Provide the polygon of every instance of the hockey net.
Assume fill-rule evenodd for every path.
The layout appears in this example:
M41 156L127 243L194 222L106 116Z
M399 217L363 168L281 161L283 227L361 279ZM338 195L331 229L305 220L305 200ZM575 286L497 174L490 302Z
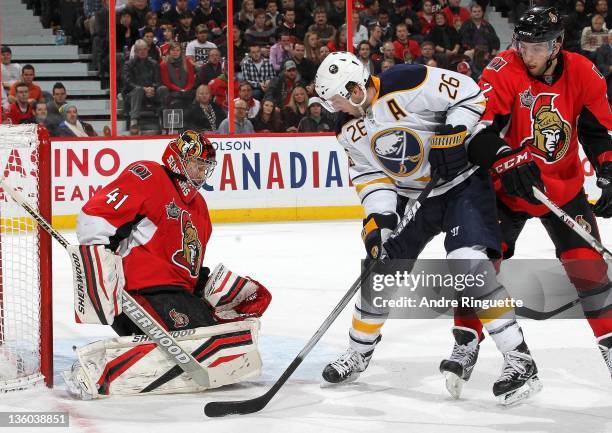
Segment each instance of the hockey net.
M50 220L50 145L47 130L36 125L0 125L0 166L3 183L0 190L0 392L30 388L44 382L51 387L53 379L52 368L51 259L50 237L36 226L34 221L4 190L10 187L18 190L43 217Z

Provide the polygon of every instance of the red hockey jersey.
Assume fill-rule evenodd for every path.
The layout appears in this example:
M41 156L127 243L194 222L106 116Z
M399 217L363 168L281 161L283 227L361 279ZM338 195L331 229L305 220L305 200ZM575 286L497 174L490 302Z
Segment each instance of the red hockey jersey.
M597 166L603 162L612 160L612 149L608 132L612 127L612 117L606 95L606 81L593 64L583 56L562 50L550 84L531 76L515 50L501 52L484 70L479 83L488 100L482 122L498 130L510 147L515 148L525 145L529 147L540 170L547 194L557 205L562 206L572 199L583 187L584 173L579 156L578 142L579 138L590 161ZM535 216L541 216L549 211L545 206L531 204L521 198L506 195L498 178L493 181L499 199L513 210L523 211Z
M212 227L207 206L200 193L189 203L184 202L169 175L160 164L150 161L138 161L130 165L113 181L96 193L83 207L77 223L77 236L81 244L104 244L122 255L127 290L131 291L154 286L168 285L185 287L189 292L193 291L203 261L206 245L211 235Z

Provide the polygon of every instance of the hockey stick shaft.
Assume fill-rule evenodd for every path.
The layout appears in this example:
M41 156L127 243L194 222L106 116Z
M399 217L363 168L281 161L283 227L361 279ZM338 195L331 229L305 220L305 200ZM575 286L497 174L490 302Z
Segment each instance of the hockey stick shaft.
M554 203L541 191L537 188L533 186L533 191L536 198L541 202L575 233L584 239L587 243L607 260L612 260L612 253L599 241L594 237L568 214Z
M208 372L190 353L183 350L173 336L160 325L150 314L135 301L131 295L124 291L122 295L122 310L143 333L148 337L174 362L186 373L190 375L196 383L201 386L210 387L210 382ZM5 177L0 178L0 184L16 203L22 207L40 226L64 248L68 248L69 244L67 240L27 202L19 192L6 183Z
M369 276L377 262L372 259L368 265L324 321L304 347L294 359L280 377L266 393L253 399L238 401L210 402L206 404L204 410L206 415L210 417L219 417L234 414L247 414L259 411L265 407L298 367L358 291L361 286L361 281ZM399 223L391 235L393 237L397 236L414 218L416 213L433 189L439 178L434 176L428 183L410 208L407 209Z

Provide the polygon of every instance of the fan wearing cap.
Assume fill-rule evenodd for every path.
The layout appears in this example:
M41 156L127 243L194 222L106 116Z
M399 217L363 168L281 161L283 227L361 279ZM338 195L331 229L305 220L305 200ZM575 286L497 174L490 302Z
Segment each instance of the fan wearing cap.
M201 24L196 27L196 39L192 40L187 44L186 51L186 55L189 60L196 68L200 68L207 63L209 53L212 49L216 49L217 45L207 40L209 35L208 28L203 24Z
M317 97L310 97L308 104L308 116L301 119L298 125L298 132L330 132L333 128L333 123L323 116L323 112L321 99Z
M273 100L277 107L284 107L289 103L292 92L296 85L299 84L299 76L296 63L292 60L286 60L283 64L282 72L276 77L271 80L264 98Z
M504 259L512 257L517 239L528 219L539 218L553 242L557 258L561 261L570 280L577 289L585 315L596 338L606 364L612 375L612 320L609 313L612 308L612 285L607 276L608 267L600 254L550 212L534 195L533 187L539 188L558 206L583 225L595 238L600 239L596 217L612 217L612 141L608 133L612 127L612 116L606 96L606 81L591 61L581 55L563 50L564 28L560 15L554 7L537 6L529 9L521 16L514 30L513 48L501 53L490 62L483 72L479 83L488 100L487 107L479 126L480 130L469 143L469 154L471 162L491 170L496 190ZM603 192L592 208L584 191L584 171L579 154L579 141L597 176L597 184ZM456 321L458 326L475 328L466 316L466 322ZM476 323L475 332L480 334L480 325Z

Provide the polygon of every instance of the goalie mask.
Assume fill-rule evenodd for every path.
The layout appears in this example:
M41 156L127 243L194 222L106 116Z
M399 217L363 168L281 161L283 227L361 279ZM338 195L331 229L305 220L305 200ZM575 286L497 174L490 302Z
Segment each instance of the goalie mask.
M317 71L315 79L315 89L317 94L322 100L323 105L328 111L333 112L337 111L331 101L333 97L338 95L346 99L354 106L361 106L365 101L367 97L366 85L370 76L367 69L354 54L347 52L335 52L329 54L320 65ZM350 91L351 85L357 85L362 90L364 95L363 100L357 103L350 100Z
M201 133L191 130L185 130L177 139L170 142L164 152L162 159L165 167L177 176L173 178L179 190L187 202L191 201L197 192L203 185L208 177L212 174L216 165L216 152L211 142Z

